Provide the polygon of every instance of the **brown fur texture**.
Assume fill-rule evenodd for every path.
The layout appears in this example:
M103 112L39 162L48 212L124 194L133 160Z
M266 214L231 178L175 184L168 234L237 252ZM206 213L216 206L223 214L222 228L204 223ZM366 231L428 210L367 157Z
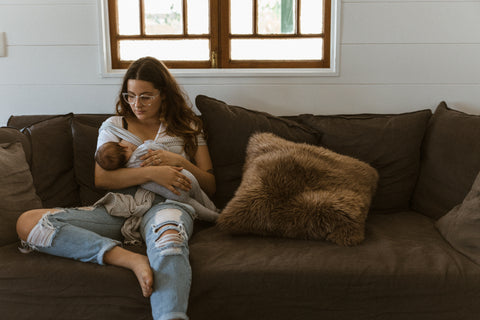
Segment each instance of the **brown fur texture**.
M347 246L359 244L365 237L365 222L372 198L378 182L378 174L376 170L362 161L342 155L321 147L288 141L269 133L257 133L250 138L247 148L247 154L242 181L234 196L223 210L217 222L220 228L235 234L249 233L274 236L315 240L327 240L337 244Z

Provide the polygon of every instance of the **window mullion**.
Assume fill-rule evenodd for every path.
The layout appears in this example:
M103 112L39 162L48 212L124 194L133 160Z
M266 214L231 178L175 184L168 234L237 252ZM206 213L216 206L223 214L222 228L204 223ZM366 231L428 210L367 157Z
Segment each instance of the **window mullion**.
M217 61L217 68L223 68L228 67L230 55L230 41L231 37L230 22L230 1L216 0L210 0L212 1L216 1L217 5L217 13L216 11L218 22L218 29L217 36L218 34ZM212 29L212 34L214 31Z
M296 35L300 35L301 33L300 15L301 5L301 0L295 0L295 4L296 10L295 14L296 16L296 23L295 28L296 26L295 33Z
M253 8L252 12L253 16L252 22L253 26L252 25L253 35L257 35L258 33L258 2L257 0L253 0Z
M221 23L220 18L220 6L216 0L210 0L209 6L210 22L209 20L210 25L209 29L210 51L210 68L217 67L222 63L220 58L221 54L221 50L220 29L221 28L220 23ZM213 59L216 58L216 61Z
M187 5L186 0L182 0L183 20L183 34L186 35L187 35L187 31L188 15Z
M144 0L139 0L139 4L140 8L139 13L140 11L140 18L139 16L140 22L140 34L141 36L145 36L145 11Z

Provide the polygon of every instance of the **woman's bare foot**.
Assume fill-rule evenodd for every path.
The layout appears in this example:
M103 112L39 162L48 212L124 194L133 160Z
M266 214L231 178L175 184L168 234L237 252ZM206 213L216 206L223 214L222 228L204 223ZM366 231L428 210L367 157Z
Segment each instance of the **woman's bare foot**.
M153 272L150 266L149 261L147 256L141 254L135 253L118 246L116 246L110 250L105 253L104 258L104 262L110 264L126 268L132 270L136 276L139 283L141 287L142 291L144 297L148 297L152 294L153 290Z
M142 291L144 297L150 297L153 291L153 273L149 263L148 257L143 255L138 254L135 260L137 260L135 264L131 268L135 274L138 280L141 287Z

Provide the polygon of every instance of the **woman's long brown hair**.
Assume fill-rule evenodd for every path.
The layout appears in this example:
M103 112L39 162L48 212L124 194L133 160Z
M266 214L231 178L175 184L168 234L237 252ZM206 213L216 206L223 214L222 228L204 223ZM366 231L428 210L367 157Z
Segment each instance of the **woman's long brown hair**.
M121 90L116 105L116 113L127 118L135 116L129 105L122 97L122 93L128 91L127 84L130 79L147 81L153 84L154 87L159 90L163 98L162 104L160 108L160 119L165 120L166 133L172 136L177 136L182 138L185 144L184 149L185 153L193 160L198 147L197 137L202 131L203 127L201 119L195 114L188 103L188 99L165 65L160 61L151 57L144 57L132 63L124 76Z

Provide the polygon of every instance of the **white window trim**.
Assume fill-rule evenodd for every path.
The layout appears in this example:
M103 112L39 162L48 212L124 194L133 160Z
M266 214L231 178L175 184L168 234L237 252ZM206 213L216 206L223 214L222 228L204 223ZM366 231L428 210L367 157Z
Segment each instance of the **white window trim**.
M248 77L252 78L271 77L276 77L280 78L285 77L312 77L335 76L339 76L340 40L340 30L341 0L331 0L331 23L330 68L308 68L300 69L296 68L260 69L170 69L171 73L178 79L185 78L243 78ZM122 78L126 70L112 69L110 46L110 38L107 0L98 0L98 11L100 31L100 42L99 46L100 62L100 73L103 78Z

